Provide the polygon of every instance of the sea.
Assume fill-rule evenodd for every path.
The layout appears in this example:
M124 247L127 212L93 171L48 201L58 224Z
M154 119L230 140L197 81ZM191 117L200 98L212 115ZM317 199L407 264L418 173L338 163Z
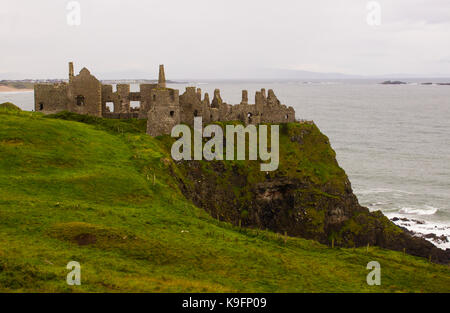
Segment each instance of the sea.
M253 99L254 92L262 88L273 89L282 103L294 107L297 119L313 120L323 133L329 137L332 147L336 152L339 165L346 171L359 202L373 211L380 210L397 224L410 230L432 242L442 249L450 248L450 85L441 85L435 84L450 81L439 79L409 79L407 84L393 85L380 84L380 80L343 80L327 81L289 80L275 81L270 80L236 81L196 81L168 85L183 92L185 86L195 86L212 96L215 88L220 88L223 101L233 104L241 101L241 90L245 89L249 91L249 100ZM32 110L34 105L33 92L0 92L0 103L10 101L24 110ZM139 91L139 85L133 84L130 90Z

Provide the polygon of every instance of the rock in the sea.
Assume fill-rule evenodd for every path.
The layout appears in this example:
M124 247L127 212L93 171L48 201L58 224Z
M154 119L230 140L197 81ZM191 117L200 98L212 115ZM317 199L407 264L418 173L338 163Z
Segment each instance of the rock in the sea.
M405 82L399 81L395 81L387 80L389 81L385 81L380 84L384 84L391 85L408 84Z
M430 234L424 234L423 237L431 240L437 243L445 243L449 242L447 237L444 235L439 236L433 233L428 233Z

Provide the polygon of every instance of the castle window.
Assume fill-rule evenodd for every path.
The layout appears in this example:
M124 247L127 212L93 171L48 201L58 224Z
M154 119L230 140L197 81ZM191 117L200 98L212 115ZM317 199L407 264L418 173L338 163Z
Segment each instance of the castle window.
M170 116L173 117L174 115L174 111L170 111Z
M194 117L197 117L198 116L198 112L196 109L194 112Z
M134 110L138 110L140 107L140 101L130 101L130 109Z
M156 101L156 95L154 93L153 97L153 101Z
M287 118L289 117L287 113L285 116L285 119L289 119Z
M85 104L85 100L84 96L80 95L79 94L76 98L76 104L79 106L81 106Z
M39 104L39 109L41 112L44 108L44 105L41 101Z
M105 104L105 108L106 112L114 112L114 103L112 102L106 102Z
M252 123L252 113L249 112L247 115L248 121L248 123Z

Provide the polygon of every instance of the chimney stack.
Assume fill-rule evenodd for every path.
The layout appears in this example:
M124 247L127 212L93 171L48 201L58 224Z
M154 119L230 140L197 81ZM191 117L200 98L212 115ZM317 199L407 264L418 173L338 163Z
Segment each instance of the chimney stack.
M166 88L166 81L165 76L164 65L160 65L159 68L159 74L158 87L162 88Z
M74 71L73 62L69 62L69 82L71 81L74 76Z

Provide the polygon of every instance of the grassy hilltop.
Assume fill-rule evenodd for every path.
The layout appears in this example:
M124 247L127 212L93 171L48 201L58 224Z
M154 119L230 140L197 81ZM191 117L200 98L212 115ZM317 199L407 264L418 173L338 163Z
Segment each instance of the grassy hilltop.
M266 230L240 228L212 217L185 197L179 187L179 179L189 182L190 178L181 177L183 170L178 171L167 150L168 137L156 138L145 135L145 121L108 120L70 114L59 114L59 118L45 117L39 113L21 112L5 105L0 111L0 292L22 291L29 292L344 292L450 292L450 271L448 266L433 264L424 259L374 247L367 248L331 248L311 240L282 236ZM368 286L366 282L366 264L373 260L381 263L381 286ZM81 263L81 286L66 285L66 264L73 260ZM326 179L328 173L320 172L318 177Z

